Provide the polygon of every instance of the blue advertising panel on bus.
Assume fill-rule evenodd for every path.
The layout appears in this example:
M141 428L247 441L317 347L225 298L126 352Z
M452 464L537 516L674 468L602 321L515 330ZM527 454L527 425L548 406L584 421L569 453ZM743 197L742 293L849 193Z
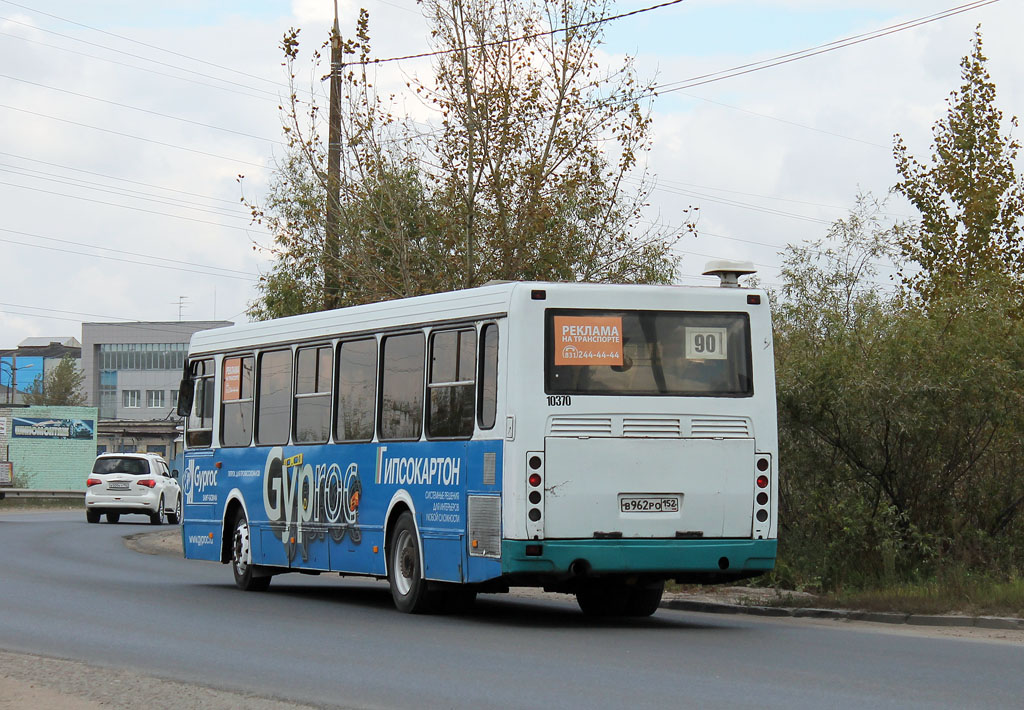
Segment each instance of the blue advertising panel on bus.
M384 575L385 522L392 502L401 501L413 510L424 548L428 578L452 581L469 581L478 576L492 577L500 573L497 561L474 559L471 566L467 557L467 492L500 494L500 463L492 485L483 483L484 455L491 452L494 461L501 461L502 441L431 441L219 449L186 452L182 483L185 499L185 545L187 558L219 559L221 524L229 499L241 497L249 523L254 563L280 567Z

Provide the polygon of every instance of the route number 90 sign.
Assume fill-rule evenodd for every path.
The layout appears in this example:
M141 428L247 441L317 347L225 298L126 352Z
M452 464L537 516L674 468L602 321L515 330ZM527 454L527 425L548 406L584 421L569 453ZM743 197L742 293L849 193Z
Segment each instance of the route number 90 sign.
M686 347L686 359L727 359L727 329L705 327L701 328L689 327L685 329Z

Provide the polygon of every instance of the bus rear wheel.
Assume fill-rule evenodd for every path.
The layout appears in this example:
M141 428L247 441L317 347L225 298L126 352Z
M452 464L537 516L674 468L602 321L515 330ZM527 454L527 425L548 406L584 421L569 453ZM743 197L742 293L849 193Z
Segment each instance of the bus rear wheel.
M244 513L240 513L236 519L232 541L232 557L231 564L236 586L243 591L264 591L268 589L271 581L271 576L255 576L256 569L252 562L250 530Z
M644 617L652 615L659 608L664 589L664 582L646 583L631 583L607 581L593 583L579 589L576 594L579 607L585 615L593 617Z
M404 613L424 613L433 610L427 582L422 575L419 543L412 515L407 511L401 514L392 530L387 543L387 575L394 603L397 609Z

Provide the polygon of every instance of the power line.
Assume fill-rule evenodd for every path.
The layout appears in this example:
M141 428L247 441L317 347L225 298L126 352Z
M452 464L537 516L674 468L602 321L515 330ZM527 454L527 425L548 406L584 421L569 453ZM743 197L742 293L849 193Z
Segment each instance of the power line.
M96 32L138 45L146 48L156 50L174 56L223 70L233 74L237 74L279 86L279 83L269 79L191 56L118 34L53 14L39 10L35 8L8 0L0 0L0 2L27 10Z
M0 303L0 305L9 308L23 308L50 312L99 318L115 321L123 321L125 325L136 324L154 324L159 322L149 321L133 318L118 316L114 316L40 307L21 304ZM180 321L164 321L168 327L137 326L137 329L151 332L164 333L174 333L180 335L186 332L191 332L187 328L173 327L177 324L188 323ZM82 323L90 321L84 321L80 318L70 318L55 316L50 316L40 313L29 313L6 311L0 311L2 313L38 318L44 318L73 321ZM228 320L231 320L247 311L244 311Z
M887 150L891 150L891 146L880 144L822 129L766 114L757 112L740 107L709 99L685 92L683 95L693 99L701 101L744 113L800 128L858 143Z
M994 3L1001 0L977 0L952 8L870 32L852 36L814 47L735 67L653 87L651 95L656 95L678 91L743 75L837 50L944 19Z
M156 211L134 206L122 205L69 194L0 181L0 185L18 188L71 199L136 211L183 220L216 226L225 229L230 229L248 232L257 230L251 228L222 224L217 222Z
M257 282L259 277L244 277L185 268L156 263L145 262L99 254L94 254L69 250L65 248L51 247L44 245L29 244L21 241L6 239L0 236L0 242L8 243L32 248L59 252L63 254L71 254L132 264L172 270L180 272L192 273L220 278L226 278L251 282ZM2 231L8 232L13 230L2 229Z
M181 122L205 128L226 132L275 144L284 145L281 141L260 136L229 128L206 123L122 103L98 97L44 84L0 73L0 78L6 79L73 96L111 105Z
M110 189L90 184L85 181L73 178L66 178L43 172L0 163L0 172L6 172L15 175L97 192L174 207L235 219L251 220L252 216L237 208L229 210L225 207L202 205L173 198L154 195L124 188L120 189ZM33 189L28 186L21 186L27 189Z
M0 20L32 29L83 44L148 62L187 73L240 87L248 90L278 97L276 93L230 80L213 77L207 74L128 52L104 45L85 40L69 35L53 31L11 18L0 17ZM8 0L0 0L1 3Z
M152 184L114 176L65 165L45 161L3 151L0 151L1 155L63 169L103 178L176 193L213 201L223 202L238 206L237 201L224 199Z
M154 144L228 161L259 168L266 169L265 165L221 155L170 143L147 138L105 128L69 120L0 103L0 108L2 108L73 125Z
M113 59L83 52L60 46L0 31L0 35L28 43L34 44L83 57L108 63L146 73L151 76L155 75L195 84L222 91L226 91L249 98L270 102L279 103L279 97L270 95L268 91L265 95L253 94L226 86L220 86L195 79L159 71L151 68L142 67ZM213 79L217 81L224 81L219 79Z
M457 52L486 48L539 38L560 33L566 33L579 29L602 24L678 4L686 0L668 0L667 2L612 16L603 17L570 26L539 32L457 48L453 48L408 55L377 59L371 59L346 62L346 66L372 65L445 55Z
M172 263L208 269L205 274L217 276L232 274L239 274L250 280L257 280L250 272L204 264L179 260L157 255L139 253L57 238L0 227L0 231L28 237L100 250ZM31 244L9 240L9 243L13 243L31 247L37 246ZM78 252L74 252L89 256L104 256ZM217 274L216 271L227 272L226 274ZM162 266L162 264L148 264L146 265Z

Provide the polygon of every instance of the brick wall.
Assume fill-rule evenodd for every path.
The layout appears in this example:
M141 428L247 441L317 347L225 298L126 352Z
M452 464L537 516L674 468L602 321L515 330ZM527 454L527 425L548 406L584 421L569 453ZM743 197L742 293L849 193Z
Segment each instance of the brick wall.
M34 406L22 408L0 408L0 418L5 419L4 426L0 426L0 460L8 455L13 464L15 484L34 489L57 490L84 490L86 478L91 471L96 455L96 427L98 423L98 410L94 407L66 407ZM45 420L82 420L92 422L92 438L59 438L14 436L14 421L17 417Z

